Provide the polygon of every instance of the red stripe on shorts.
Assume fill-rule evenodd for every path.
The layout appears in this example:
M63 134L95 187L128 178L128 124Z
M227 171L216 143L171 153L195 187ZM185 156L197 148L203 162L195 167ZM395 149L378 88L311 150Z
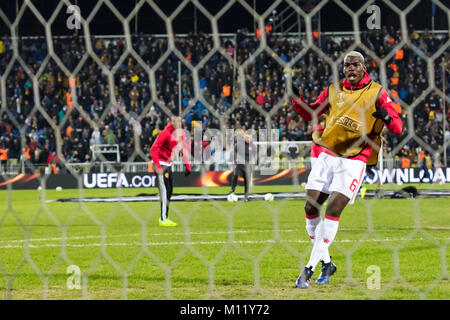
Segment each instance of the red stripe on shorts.
M365 166L363 166L361 171L360 176L358 187L358 188L356 188L351 200L352 202L355 197L359 189L360 184L361 185L363 175L365 170Z

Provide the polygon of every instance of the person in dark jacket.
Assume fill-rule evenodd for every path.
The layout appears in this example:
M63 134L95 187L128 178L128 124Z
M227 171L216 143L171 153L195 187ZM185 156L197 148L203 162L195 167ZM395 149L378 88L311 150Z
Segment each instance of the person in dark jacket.
M256 154L256 146L252 140L252 136L249 134L245 134L244 139L243 150L239 143L240 139L236 139L235 150L235 166L233 171L233 175L231 185L231 194L234 194L238 182L238 178L242 177L244 181L245 194L244 201L249 201L248 194L249 196L249 186L252 178L252 165L254 158Z

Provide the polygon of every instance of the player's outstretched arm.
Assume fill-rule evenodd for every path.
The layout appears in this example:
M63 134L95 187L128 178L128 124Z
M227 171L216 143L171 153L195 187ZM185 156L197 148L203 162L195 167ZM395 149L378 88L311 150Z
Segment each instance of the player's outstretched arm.
M186 141L186 137L183 133L182 144L182 148L181 152L185 166L186 170L185 169L185 174L186 176L190 174L191 170L189 159L189 157L191 149L190 145L190 141Z
M308 104L304 101L303 97L304 96L300 94L298 99L291 98L292 105L296 111L305 121L309 121L313 120L312 110L317 110L315 109L321 108L317 115L317 117L326 112L328 108L328 105L323 107L323 104L327 102L328 96L328 88L321 92L319 96L314 103ZM296 93L299 93L297 89Z

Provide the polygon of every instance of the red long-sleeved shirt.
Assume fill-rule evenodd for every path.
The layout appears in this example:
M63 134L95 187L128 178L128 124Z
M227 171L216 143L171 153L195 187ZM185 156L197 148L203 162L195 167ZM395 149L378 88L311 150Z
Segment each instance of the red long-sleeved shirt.
M186 138L184 133L181 129L174 134L175 130L173 126L169 123L158 135L150 150L151 157L153 162L158 169L161 169L161 163L159 162L172 163L173 159L176 155L175 153L179 142L183 143L182 144L182 149L181 151L186 169L189 171L191 170L189 160L189 152L190 148L186 142ZM177 136L183 140L181 141L177 141Z
M385 124L388 130L395 134L401 134L403 126L402 122L397 112L393 103L386 90L382 89L376 103L378 107L386 109L391 118L389 125ZM312 116L310 112L302 106L299 100L291 99L293 106L296 111L305 121L312 121ZM363 78L358 84L353 85L349 83L347 79L343 80L343 84L348 90L359 89L367 85L371 80L366 72ZM328 88L321 92L319 96L315 102L307 105L313 110L314 110L322 106L322 104L326 103L328 98ZM363 151L351 159L364 161L365 163L369 159L372 149L371 145L367 144ZM329 103L318 112L317 117L326 112L329 107ZM334 156L338 156L328 149L323 149L326 153ZM302 95L299 97L304 103ZM368 138L372 138L370 134Z

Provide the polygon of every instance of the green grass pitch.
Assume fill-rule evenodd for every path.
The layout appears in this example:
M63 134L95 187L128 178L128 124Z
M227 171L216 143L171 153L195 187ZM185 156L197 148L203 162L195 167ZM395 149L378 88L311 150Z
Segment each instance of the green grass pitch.
M338 269L328 285L319 285L313 282L308 290L295 289L294 283L308 259L312 247L304 227L304 200L255 201L231 203L227 202L171 202L170 218L179 224L173 228L158 227L159 202L111 203L66 203L45 201L73 197L95 197L155 193L156 189L98 190L57 190L0 191L0 299L267 299L448 299L450 295L448 272L450 257L448 247L450 236L450 198L382 199L357 199L354 205L347 207L342 214L337 235L329 250ZM175 188L174 193L227 193L230 188ZM254 191L260 193L298 190L293 187L257 187ZM422 188L450 189L449 184L428 186ZM69 265L76 265L81 274L68 272ZM397 185L385 185L385 189L400 189ZM81 288L76 288L76 279L80 279ZM313 279L321 272L318 266Z

